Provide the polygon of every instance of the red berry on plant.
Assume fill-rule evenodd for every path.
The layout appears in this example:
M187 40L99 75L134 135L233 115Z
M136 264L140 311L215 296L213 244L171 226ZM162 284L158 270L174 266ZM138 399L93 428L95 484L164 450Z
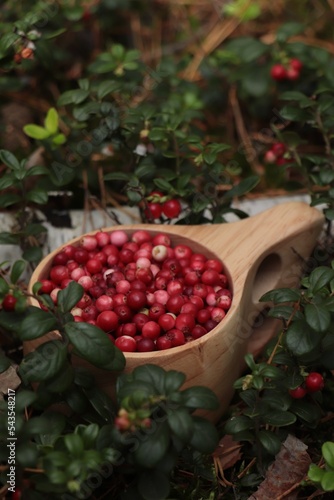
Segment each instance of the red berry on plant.
M287 73L287 71L285 67L281 64L275 64L271 67L270 74L271 76L274 80L279 81L286 79Z
M294 58L290 60L289 65L292 68L297 71L301 71L302 67L303 67L303 63L298 59L296 58Z
M275 142L271 147L271 151L278 157L283 155L286 151L286 147L284 143L280 142Z
M161 217L162 213L162 205L159 203L151 202L153 203L148 203L146 208L144 212L145 216L149 219L157 219Z
M267 151L266 152L264 156L264 161L267 163L272 164L276 163L277 156L271 149Z
M178 217L182 209L181 204L177 199L173 199L166 201L162 206L162 211L165 216L172 219Z
M2 306L5 311L9 312L14 311L17 300L18 299L11 294L6 294L2 302Z
M290 389L289 392L289 393L293 399L303 399L307 392L305 388L301 386L298 387L294 389Z
M307 392L311 393L316 392L323 389L324 387L324 379L322 375L320 373L316 372L312 372L306 377L305 381L305 385L307 390Z

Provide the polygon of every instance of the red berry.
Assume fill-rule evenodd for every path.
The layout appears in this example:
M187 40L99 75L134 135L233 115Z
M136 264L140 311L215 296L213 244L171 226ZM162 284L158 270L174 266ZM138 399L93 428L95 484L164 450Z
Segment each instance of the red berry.
M125 335L122 336L115 339L115 346L124 352L135 352L137 349L137 344L136 340L132 337Z
M300 71L293 68L288 68L286 72L286 78L289 80L294 81L299 79L300 75Z
M277 158L275 152L271 150L267 150L264 156L264 160L266 163L273 164L275 163Z
M277 157L281 156L286 152L286 148L285 144L281 142L277 142L272 145L271 150Z
M305 385L307 390L307 392L311 393L316 392L323 389L324 387L324 379L322 375L320 373L316 372L312 372L306 377L305 381Z
M109 332L115 330L118 324L119 319L117 315L114 311L104 311L99 314L99 315L96 320L96 322L97 326L106 332Z
M281 64L275 64L271 67L270 74L271 76L274 80L279 81L286 79L287 73L287 71L285 67Z
M292 398L297 399L301 399L305 396L307 392L305 388L301 386L298 387L294 389L290 389L289 391L289 395L290 394Z
M153 203L148 203L146 208L144 212L145 216L149 219L157 219L161 217L162 213L162 205L159 203L151 202Z
M51 269L50 273L50 277L53 283L58 284L59 284L65 279L69 278L69 272L66 266L61 265L57 265Z
M294 58L290 60L289 65L289 66L295 70L300 72L303 66L303 64L299 59L295 58Z
M165 216L169 218L174 218L178 217L180 213L182 208L180 202L176 199L172 199L167 201L162 205L162 211Z
M46 279L39 280L42 285L38 293L41 294L50 294L53 289L55 288L55 284L51 281Z
M9 312L14 311L17 300L18 299L11 294L6 294L2 302L2 306L5 311Z

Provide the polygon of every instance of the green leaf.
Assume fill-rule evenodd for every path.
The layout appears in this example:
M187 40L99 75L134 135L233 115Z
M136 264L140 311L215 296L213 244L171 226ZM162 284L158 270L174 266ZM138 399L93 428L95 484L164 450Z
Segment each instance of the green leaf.
M334 471L325 471L325 472L321 480L321 486L324 491L334 491Z
M66 447L70 454L71 455L75 457L81 458L82 454L84 450L84 447L82 439L78 434L68 434L64 436L64 443Z
M59 372L62 367L65 363L67 356L67 348L65 344L59 340L52 340L44 343L37 347L38 348L24 357L19 367L19 374L25 384L31 382L37 382L49 379Z
M49 172L47 168L43 166L39 166L37 165L27 169L26 174L27 177L41 175L48 175Z
M89 91L88 90L78 89L74 89L76 90L72 90L66 91L61 95L57 101L57 106L62 106L70 104L79 104L85 100L89 95Z
M19 279L24 271L26 267L26 262L22 260L18 260L13 264L10 275L10 279L13 284L16 284Z
M52 143L55 145L59 146L65 143L67 139L65 135L61 133L58 134L52 138Z
M268 311L268 316L271 317L281 319L285 319L287 322L291 316L294 312L294 308L291 306L285 306L279 305L281 306L276 306L270 309L269 313Z
M156 187L160 189L165 192L172 192L173 190L173 186L166 180L161 178L157 178L153 180L153 181Z
M330 282L334 277L334 270L328 267L324 266L319 266L310 274L309 279L310 286L310 290L314 295L318 292Z
M44 123L45 129L50 133L48 134L52 135L56 133L58 129L58 114L56 109L54 108L50 108L46 116Z
M72 365L67 361L62 368L61 372L52 377L45 382L44 381L45 386L45 390L50 393L62 393L68 389L72 383L74 379L74 371Z
M20 202L21 201L21 197L19 195L12 193L5 193L0 195L0 207L6 208Z
M311 464L308 471L308 478L312 481L318 483L320 483L322 478L325 473L325 471L326 470L322 469L314 464Z
M162 472L154 469L146 471L146 470L140 472L138 484L138 490L141 496L145 500L155 500L169 497L168 496L170 491L170 481L168 476Z
M283 119L287 120L304 122L310 118L310 114L305 110L295 107L291 105L285 105L280 111L280 115Z
M154 172L155 168L153 164L149 163L143 163L143 162L135 169L134 174L139 178L141 178L147 176L152 176Z
M12 170L20 170L20 164L16 157L9 151L5 150L0 150L0 160L5 164Z
M229 190L225 195L224 193L224 200L230 199L241 196L247 193L253 189L259 182L260 181L260 177L254 175L246 178L241 181L236 185Z
M276 37L278 42L284 42L289 38L293 36L304 32L305 27L304 24L298 22L290 21L292 22L287 22L281 25L277 31L276 33Z
M280 427L284 426L291 425L296 422L296 415L288 411L279 411L275 410L274 412L266 413L261 416L262 420L265 424L274 425L272 426Z
M266 430L262 430L258 432L257 436L262 445L268 453L269 453L274 456L278 453L281 447L281 442L279 438L272 432Z
M23 127L23 132L24 130L25 134L34 139L41 140L48 139L50 136L50 132L44 128L40 126L33 124L28 124Z
M202 453L208 454L213 452L216 448L218 444L219 440L219 436L218 432L216 428L212 423L205 419L200 417L195 416L193 419L194 426L194 430L192 438L190 442L190 446L196 450Z
M5 331L16 332L20 329L22 321L25 317L28 317L26 312L23 314L19 314L15 311L16 312L6 312L3 310L1 311L0 312L0 325Z
M96 411L103 419L105 422L109 423L112 421L115 410L113 403L109 396L102 391L95 387L92 389L83 389L84 394L86 395L90 403Z
M188 411L182 408L178 408L180 409L167 411L167 418L168 424L170 428L173 433L180 441L184 443L188 443L192 437L194 431L194 427L193 420L191 416Z
M34 188L28 192L26 196L27 200L38 204L46 204L48 200L48 194L46 190L39 188Z
M314 330L320 332L325 332L330 326L331 320L331 316L330 311L323 307L314 303L306 305L304 309L305 318L309 326Z
M65 324L65 331L69 338L70 342L74 345L76 354L85 359L97 367L104 368L112 362L116 348L109 338L108 335L98 328L87 323L76 323L74 322Z
M41 260L43 256L43 252L41 248L36 246L35 246L28 248L23 252L22 256L26 261L35 263L39 263Z
M69 312L77 303L82 297L84 293L83 287L75 281L71 281L68 286L61 290L57 296L57 303L59 310L63 313Z
M22 322L20 327L19 334L22 341L32 340L41 337L41 336L54 330L57 328L57 321L53 314L49 312L41 310L39 307L30 306L27 311L29 314Z
M20 237L18 234L14 234L10 232L1 232L0 235L0 244L5 244L14 245L19 244L19 241Z
M243 77L241 81L241 85L243 92L249 95L250 97L259 98L267 94L271 83L270 76L267 71L266 67L262 67L258 65L254 65L253 67L249 68Z
M129 181L130 177L131 177L130 174L129 174L122 172L113 172L105 175L104 178L106 180L118 180Z
M16 395L15 402L16 411L19 412L23 412L25 408L30 406L31 405L36 401L38 396L37 395L35 391L24 390L20 390Z
M149 364L143 364L145 365L138 366L133 370L132 375L133 379L137 381L141 381L146 382L153 385L152 386L156 389L158 393L163 394L164 388L164 384L166 373L164 369L157 365Z
M199 386L195 386L181 391L182 397L182 402L185 407L192 409L200 409L215 410L219 408L219 403L218 399L216 395L213 391L206 387Z
M0 190L5 189L14 185L16 181L15 182L15 178L12 174L8 173L9 174L4 174L0 180Z
M0 296L4 297L3 296L8 293L9 289L9 285L5 279L1 277L0 278Z
M296 356L301 356L310 352L317 347L320 342L322 337L313 330L309 326L305 321L301 320L295 320L289 327L286 334L286 344L288 349Z
M107 79L99 84L97 91L97 93L98 99L102 99L106 96L111 93L119 90L121 86L120 82L115 81Z
M174 392L179 390L180 388L184 383L186 379L186 375L184 373L172 370L170 370L165 374L164 383L164 393L167 395Z
M314 423L318 421L321 417L321 412L314 404L304 400L293 400L292 404L289 409L289 410L297 415L303 421L309 423Z
M142 467L151 468L165 456L170 444L170 434L167 422L165 421L156 427L156 429L153 433L150 429L145 435L143 430L141 433L141 439L138 439L138 444L133 453L134 462Z
M87 120L91 114L98 114L100 110L101 106L101 104L96 102L88 102L82 106L74 108L73 113L74 118L80 122Z
M226 434L230 434L233 435L233 434L247 430L253 427L253 423L251 419L249 417L241 415L242 416L238 416L232 417L230 418L225 425L224 430Z
M322 446L322 454L327 464L333 469L334 469L334 442L326 441Z
M84 443L85 448L89 448L94 447L97 438L99 433L99 427L96 423L92 423L92 424L85 426L80 426L79 424L75 430L75 432L79 434L81 437Z
M9 48L14 46L14 43L20 39L20 36L15 33L11 32L9 33L3 34L0 41L0 51L1 53L5 53Z

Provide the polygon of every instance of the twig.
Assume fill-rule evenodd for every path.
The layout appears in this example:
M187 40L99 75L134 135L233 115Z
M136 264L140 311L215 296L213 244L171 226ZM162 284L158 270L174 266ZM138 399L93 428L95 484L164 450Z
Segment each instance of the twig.
M251 461L245 468L237 477L239 479L241 479L248 471L254 464L256 461L256 457L254 457Z
M264 170L262 166L257 162L257 154L245 126L237 96L237 91L236 86L232 86L229 93L229 98L232 108L237 130L239 136L242 142L243 147L246 158L252 167L255 173L259 174L263 174Z

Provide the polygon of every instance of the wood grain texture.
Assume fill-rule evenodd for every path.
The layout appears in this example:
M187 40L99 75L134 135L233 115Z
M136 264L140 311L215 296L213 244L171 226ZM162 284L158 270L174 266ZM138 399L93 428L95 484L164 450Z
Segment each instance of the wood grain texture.
M219 224L195 226L175 226L142 224L108 228L103 229L110 232L121 228L130 234L139 229L145 229L154 234L162 232L171 234L173 245L181 243L189 244L195 252L204 252L208 258L218 257L222 260L233 291L233 300L229 312L220 324L206 335L181 347L150 353L126 353L126 372L131 372L136 366L148 363L157 364L167 370L179 370L187 375L185 386L204 385L212 389L217 395L221 403L218 412L201 413L214 422L218 420L227 407L233 394L233 383L240 375L244 367L244 356L246 352L259 353L270 338L275 334L280 323L274 320L264 318L260 313L268 304L260 303L259 299L263 293L275 288L296 286L300 278L304 261L309 257L323 226L324 220L323 215L317 210L302 202L289 202L272 208L262 213L244 220L227 224ZM95 376L99 387L113 396L116 375L93 367L79 358L74 358L74 364L89 367ZM35 282L47 276L54 256L60 251L60 247L43 259L33 274L29 286L30 291ZM42 343L55 337L57 333L51 332L41 338L24 343L24 352L28 353ZM81 238L75 238L67 244L78 244Z

